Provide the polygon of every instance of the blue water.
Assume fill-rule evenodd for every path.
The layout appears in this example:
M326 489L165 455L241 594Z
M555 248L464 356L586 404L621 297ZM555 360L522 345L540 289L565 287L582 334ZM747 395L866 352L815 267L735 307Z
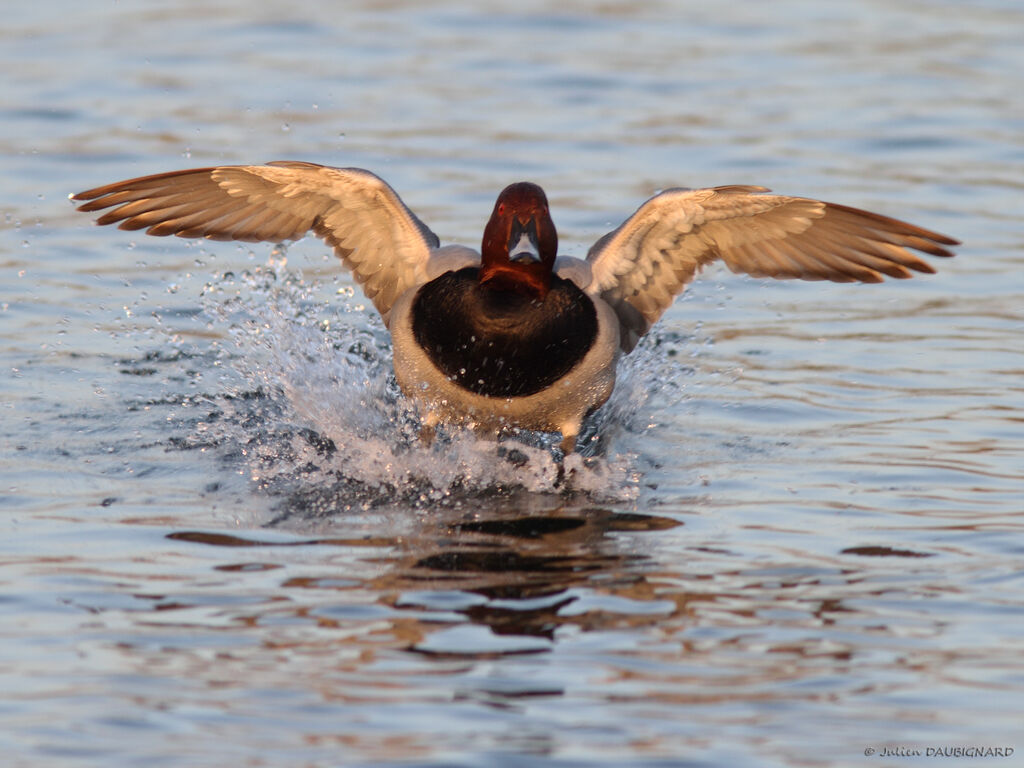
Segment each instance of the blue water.
M9 766L805 766L973 764L928 756L925 749L966 745L1016 750L983 764L1021 765L1024 697L1024 270L1024 90L1024 10L1012 2L543 3L260 2L53 2L8 7L0 34L0 356L4 373L0 428L0 747ZM389 373L390 349L384 328L325 245L309 238L286 248L158 239L92 225L65 197L104 182L182 167L295 159L373 169L446 241L476 246L497 191L526 178L546 187L565 253L578 256L658 188L746 182L877 210L961 238L966 245L934 275L870 286L758 281L711 268L622 365L619 390L592 426L601 439L572 460L570 492L559 491L545 438L497 444L456 433L426 449ZM882 757L886 747L922 756Z

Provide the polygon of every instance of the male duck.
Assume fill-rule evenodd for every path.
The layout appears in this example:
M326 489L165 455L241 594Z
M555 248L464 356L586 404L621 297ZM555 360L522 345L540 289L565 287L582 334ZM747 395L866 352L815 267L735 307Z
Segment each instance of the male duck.
M86 212L110 208L97 222L153 234L228 240L279 242L301 238L311 230L336 250L381 314L392 336L396 378L402 390L420 406L426 434L440 421L464 422L491 432L510 427L562 433L562 451L571 452L585 416L606 401L613 390L618 355L629 352L704 265L721 258L732 271L763 277L872 282L935 270L908 249L948 258L955 239L874 213L811 199L773 195L758 186L727 186L694 190L671 188L651 198L617 228L598 239L584 260L557 256L557 235L542 188L523 181L503 189L484 231L481 252L455 245L441 247L438 237L415 216L386 182L367 170L286 161L254 166L221 166L164 173L118 182L72 195Z

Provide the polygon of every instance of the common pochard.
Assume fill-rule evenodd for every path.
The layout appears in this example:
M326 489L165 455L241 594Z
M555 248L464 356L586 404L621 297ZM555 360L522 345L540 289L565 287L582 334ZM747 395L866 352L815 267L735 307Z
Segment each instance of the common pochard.
M667 189L646 201L618 227L598 239L584 260L557 256L558 238L543 189L530 182L513 183L501 192L484 230L481 252L459 245L441 246L438 237L418 219L386 182L367 170L285 161L252 166L221 166L170 172L117 182L72 195L86 213L109 208L97 221L151 234L224 240L283 242L314 232L334 249L381 315L392 336L395 374L402 391L418 405L425 436L440 422L466 423L489 432L515 428L561 433L563 452L572 452L584 418L607 400L613 390L619 354L628 353L704 266L720 258L731 271L762 277L871 282L935 271L910 249L945 258L957 240L904 222L862 210L806 198L772 195L764 187L735 185L703 189Z

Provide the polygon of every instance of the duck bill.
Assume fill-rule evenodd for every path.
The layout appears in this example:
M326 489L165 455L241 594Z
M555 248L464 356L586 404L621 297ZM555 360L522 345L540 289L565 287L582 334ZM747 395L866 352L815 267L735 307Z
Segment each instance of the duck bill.
M514 218L511 223L510 234L508 243L509 262L519 264L526 264L541 263L541 258L538 244L539 240L536 220L532 216L525 222L521 222L518 218Z

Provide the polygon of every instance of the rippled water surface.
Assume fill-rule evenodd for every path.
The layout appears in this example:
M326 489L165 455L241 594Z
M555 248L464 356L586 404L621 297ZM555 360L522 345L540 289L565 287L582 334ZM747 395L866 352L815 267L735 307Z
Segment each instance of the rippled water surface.
M4 84L0 101L0 355L4 372L0 430L0 749L8 766L629 766L1022 765L1024 694L1024 89L1024 12L1016 2L516 2L110 2L21 4L5 10L0 45ZM882 211L961 238L966 245L934 275L870 286L762 282L710 269L622 365L617 394L596 416L582 454L570 458L568 489L558 488L547 435L495 443L454 432L425 448L391 376L388 334L325 245L310 239L282 248L158 239L95 226L65 200L69 193L121 178L189 166L296 159L373 169L446 241L476 246L497 190L525 177L547 188L564 252L578 256L658 188L748 182ZM926 750L969 746L1004 750L983 760L929 757Z

